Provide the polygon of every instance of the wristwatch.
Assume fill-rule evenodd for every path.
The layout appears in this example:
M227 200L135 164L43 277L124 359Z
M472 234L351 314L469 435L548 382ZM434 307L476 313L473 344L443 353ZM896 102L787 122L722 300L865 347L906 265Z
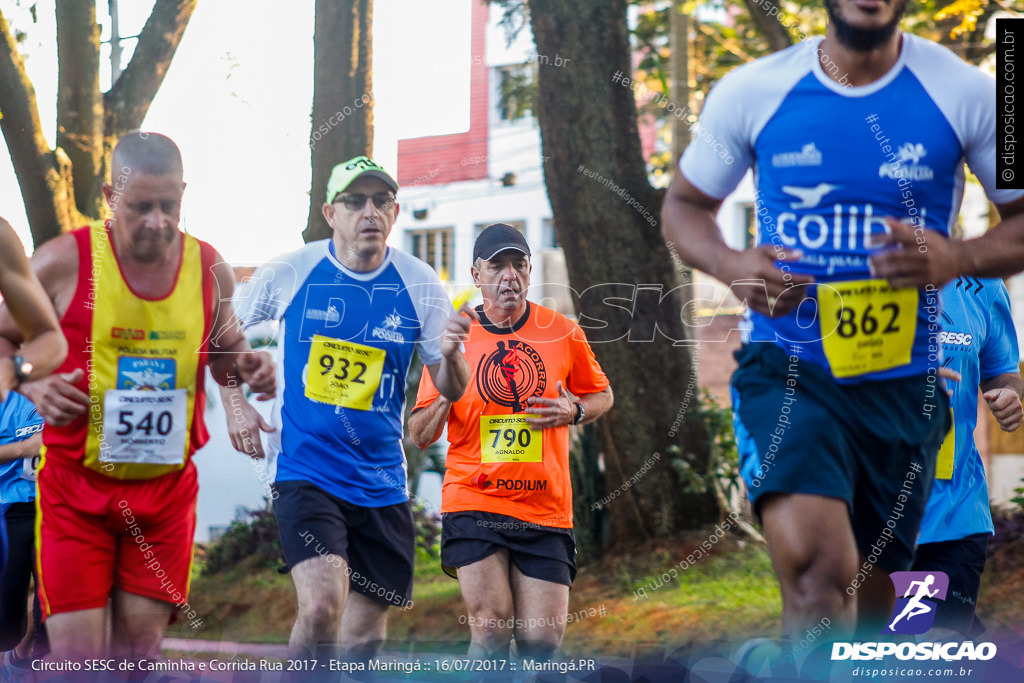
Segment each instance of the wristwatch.
M582 402L575 402L576 414L573 420L573 425L579 425L584 419L585 415L585 411Z
M14 367L14 375L16 382L13 388L16 388L26 381L27 381L33 369L33 364L20 355L12 355L10 358Z

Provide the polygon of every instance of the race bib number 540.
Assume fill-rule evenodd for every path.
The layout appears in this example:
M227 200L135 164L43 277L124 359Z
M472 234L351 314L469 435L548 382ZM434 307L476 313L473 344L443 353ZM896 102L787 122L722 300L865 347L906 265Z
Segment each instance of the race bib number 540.
M322 336L314 335L308 360L305 396L311 400L352 409L367 411L371 409L373 398L381 381L386 357L385 350Z
M841 378L888 370L909 363L916 332L919 293L917 289L894 290L883 280L855 280L818 285L818 298L822 331L825 332L822 344L834 376Z
M101 450L100 460L104 462L121 463L139 463L165 465L177 465L184 462L188 424L187 415L187 390L183 388L169 391L123 390L108 390L105 395L103 432L104 446Z

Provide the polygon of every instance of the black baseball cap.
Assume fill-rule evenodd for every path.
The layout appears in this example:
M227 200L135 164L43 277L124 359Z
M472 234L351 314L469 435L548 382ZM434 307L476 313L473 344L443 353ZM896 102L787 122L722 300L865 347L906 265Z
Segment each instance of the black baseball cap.
M513 249L531 257L531 252L524 236L520 231L504 223L496 223L485 228L476 239L473 254L474 263L477 259L488 261L502 251Z

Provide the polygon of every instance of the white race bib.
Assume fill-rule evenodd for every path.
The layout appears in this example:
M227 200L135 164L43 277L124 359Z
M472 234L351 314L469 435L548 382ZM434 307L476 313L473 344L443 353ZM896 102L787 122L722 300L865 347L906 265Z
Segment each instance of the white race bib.
M145 390L108 390L105 395L104 408L104 441L99 458L101 462L154 464L161 465L178 465L184 463L187 431L187 389L157 391Z
M36 481L38 467L41 461L41 454L37 454L33 456L23 458L23 466L21 476L24 479L30 481Z

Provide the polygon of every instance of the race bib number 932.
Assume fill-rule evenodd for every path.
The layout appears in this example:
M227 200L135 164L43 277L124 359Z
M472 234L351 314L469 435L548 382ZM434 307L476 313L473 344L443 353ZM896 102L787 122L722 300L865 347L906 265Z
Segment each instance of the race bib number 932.
M321 336L314 335L308 359L305 396L311 400L352 409L367 411L371 409L373 399L382 377L386 356L386 350Z

